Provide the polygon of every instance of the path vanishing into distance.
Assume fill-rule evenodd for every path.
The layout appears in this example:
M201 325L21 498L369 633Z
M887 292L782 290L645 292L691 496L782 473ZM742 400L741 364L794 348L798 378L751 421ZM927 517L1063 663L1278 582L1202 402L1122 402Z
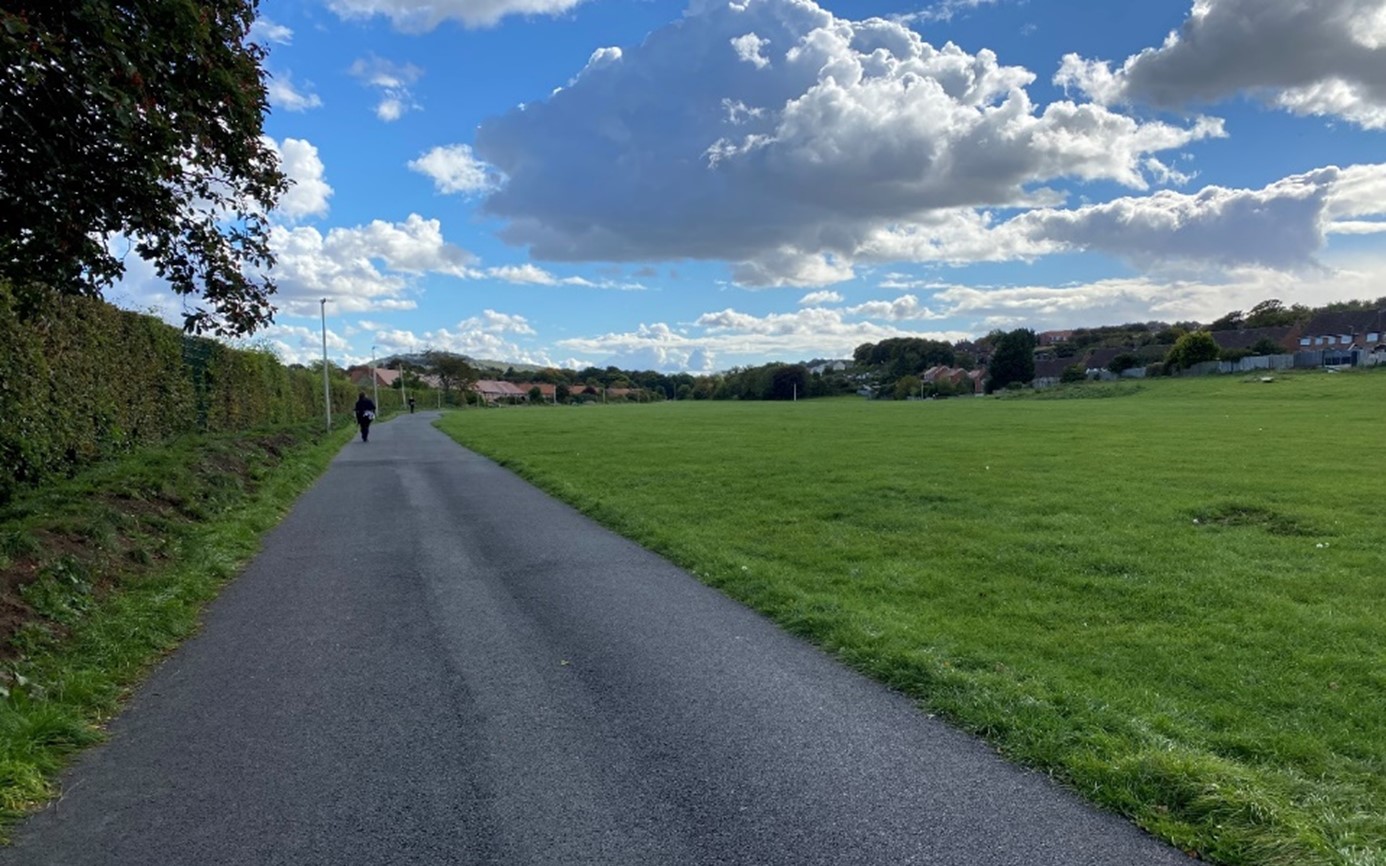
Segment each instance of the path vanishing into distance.
M0 864L944 864L960 866L1157 866L1192 862L1120 818L1097 811L1043 776L1011 766L978 741L928 716L907 699L862 677L655 555L613 534L438 432L426 412L380 424L367 445L354 440L266 540L263 551L207 610L204 629L159 667L111 727L109 742L84 754L62 779L62 798L21 825Z

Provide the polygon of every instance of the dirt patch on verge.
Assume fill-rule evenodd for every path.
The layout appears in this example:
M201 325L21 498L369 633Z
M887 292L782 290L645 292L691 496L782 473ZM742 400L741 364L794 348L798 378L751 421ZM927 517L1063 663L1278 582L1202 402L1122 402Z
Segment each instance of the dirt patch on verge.
M237 436L197 437L157 451L133 454L20 498L0 513L0 663L14 661L36 642L60 639L89 606L110 594L124 582L136 580L160 566L183 531L216 517L245 498L291 450L316 436L307 429L296 428Z

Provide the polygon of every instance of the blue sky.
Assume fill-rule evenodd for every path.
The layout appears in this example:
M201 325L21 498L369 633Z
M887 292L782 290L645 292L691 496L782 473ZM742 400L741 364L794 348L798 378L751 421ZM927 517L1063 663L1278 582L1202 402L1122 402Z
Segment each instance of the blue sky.
M329 352L339 364L428 347L523 363L708 371L745 363L847 356L857 344L905 334L957 339L1020 325L1040 330L1139 320L1206 320L1270 297L1298 304L1386 295L1386 0L1101 0L945 0L929 4L792 0L263 0L253 38L269 47L271 113L264 124L296 185L274 214L280 313L258 337L293 362L318 354L318 298L328 297ZM176 318L178 306L136 262L112 298Z

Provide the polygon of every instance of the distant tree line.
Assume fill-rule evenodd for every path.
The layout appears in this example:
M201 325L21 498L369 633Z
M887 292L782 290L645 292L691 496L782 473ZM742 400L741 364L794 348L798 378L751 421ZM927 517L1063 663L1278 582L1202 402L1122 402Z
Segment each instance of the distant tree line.
M923 373L939 365L968 371L986 369L988 391L1021 387L1035 380L1036 358L1075 358L1075 362L1063 371L1061 382L1078 382L1088 376L1082 360L1094 349L1123 349L1104 365L1114 375L1141 366L1159 373L1211 360L1237 360L1244 356L1282 353L1287 350L1268 337L1247 348L1220 350L1210 332L1286 326L1302 323L1319 312L1386 309L1386 297L1371 301L1339 302L1316 308L1284 304L1277 299L1264 300L1245 312L1235 309L1206 326L1196 321L1131 323L1074 329L1061 341L1043 345L1033 329L996 330L975 340L955 343L924 338L899 337L858 345L849 361L821 359L800 363L773 363L738 367L712 374L674 373L593 366L578 370L559 368L482 370L463 356L427 351L419 363L403 363L407 387L414 387L421 373L436 375L445 394L464 393L479 378L493 378L520 384L554 384L558 403L629 388L641 400L785 400L847 395L866 389L877 397L900 399L917 396L943 397L974 392L971 381L956 383L944 376L927 382ZM543 393L533 388L532 398Z

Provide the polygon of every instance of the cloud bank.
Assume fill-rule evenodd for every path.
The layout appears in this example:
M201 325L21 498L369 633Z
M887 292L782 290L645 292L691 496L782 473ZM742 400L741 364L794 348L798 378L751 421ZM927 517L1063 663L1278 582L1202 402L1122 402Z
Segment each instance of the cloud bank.
M506 222L502 236L542 259L582 261L729 260L739 282L749 285L820 285L848 278L853 260L876 233L895 227L927 224L950 209L1026 207L1056 203L1063 198L1048 185L1058 181L1109 181L1140 191L1151 186L1153 156L1223 134L1220 122L1206 117L1179 124L1137 120L1101 105L1064 100L1040 107L1026 93L1035 76L1022 67L1006 66L988 49L971 54L954 45L932 46L901 22L840 19L809 0L749 0L733 3L698 0L680 20L653 33L639 46L604 55L551 97L482 123L475 138L475 156L505 175L507 182L485 199L485 212Z

